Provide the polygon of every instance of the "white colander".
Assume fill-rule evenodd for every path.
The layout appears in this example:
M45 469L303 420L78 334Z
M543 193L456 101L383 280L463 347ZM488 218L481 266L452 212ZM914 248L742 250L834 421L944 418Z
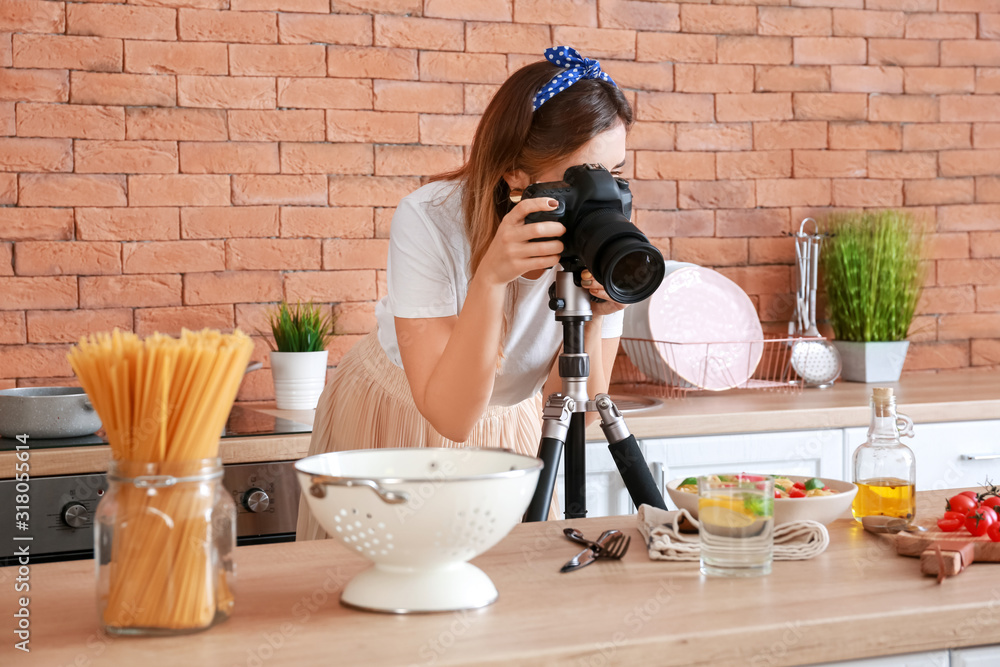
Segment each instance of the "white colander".
M397 613L442 611L477 608L496 601L498 591L484 572L467 562L496 544L519 522L535 490L542 461L501 449L402 448L337 452L308 457L294 464L311 512L328 533L375 563L349 582L340 596L342 604L367 610Z

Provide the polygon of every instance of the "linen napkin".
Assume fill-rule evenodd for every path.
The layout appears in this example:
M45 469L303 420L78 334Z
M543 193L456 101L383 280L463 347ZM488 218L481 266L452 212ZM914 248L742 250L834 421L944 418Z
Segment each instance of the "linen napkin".
M644 504L638 510L638 527L646 541L650 558L654 560L695 561L700 559L700 547L697 529L699 525L687 510L667 511ZM803 520L775 526L773 560L798 560L811 558L823 552L829 544L829 535L825 525L811 520Z

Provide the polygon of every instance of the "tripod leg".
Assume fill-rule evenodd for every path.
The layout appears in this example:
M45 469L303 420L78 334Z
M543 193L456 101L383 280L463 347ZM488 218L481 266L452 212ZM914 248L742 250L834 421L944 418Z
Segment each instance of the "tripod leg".
M565 465L565 515L566 519L585 518L587 513L586 504L585 413L577 412L572 415L566 443L567 447Z
M535 492L525 514L525 521L543 521L547 519L563 447L563 442L557 439L543 437L540 444L538 456L544 463Z
M525 515L525 521L543 521L547 519L563 448L571 421L573 402L571 398L558 394L553 394L547 400L543 414L542 436L539 447L538 456L544 463L534 494Z
M634 436L630 434L626 439L609 444L609 449L615 461L625 485L636 508L643 504L666 510L665 502L656 484L642 455Z
M601 426L609 443L609 449L636 509L644 503L661 509L667 509L662 495L650 472L634 436L629 431L620 412L607 394L601 394L595 399L602 421Z

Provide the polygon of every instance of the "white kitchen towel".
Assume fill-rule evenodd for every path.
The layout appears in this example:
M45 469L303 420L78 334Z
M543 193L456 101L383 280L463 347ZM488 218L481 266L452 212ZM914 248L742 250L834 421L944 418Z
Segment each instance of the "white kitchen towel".
M638 510L638 527L646 541L650 558L654 560L695 561L700 559L700 545L697 531L699 524L686 510L667 511L644 504ZM775 526L773 558L777 560L798 560L811 558L823 552L829 544L829 535L825 526L817 521L803 520Z

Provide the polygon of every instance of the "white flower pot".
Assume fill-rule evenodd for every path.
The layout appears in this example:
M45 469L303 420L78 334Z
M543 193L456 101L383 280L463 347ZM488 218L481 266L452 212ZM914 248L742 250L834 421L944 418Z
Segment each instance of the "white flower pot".
M315 352L270 352L271 367L275 390L277 409L300 410L316 408L320 396L325 386L328 352L324 350Z
M862 342L832 340L840 353L842 360L842 368L841 379L848 381L872 383L877 382L895 382L900 378L910 341Z

